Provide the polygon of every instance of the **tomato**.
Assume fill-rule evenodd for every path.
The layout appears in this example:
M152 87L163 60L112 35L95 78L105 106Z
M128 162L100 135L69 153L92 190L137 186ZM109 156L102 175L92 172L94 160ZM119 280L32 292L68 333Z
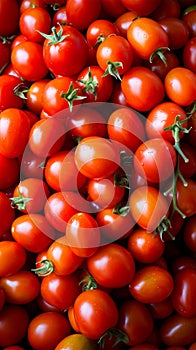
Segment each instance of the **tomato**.
M15 273L21 269L24 265L26 261L26 252L22 246L18 243L13 241L3 241L1 242L0 243L0 276L3 277L11 275Z
M111 175L115 172L118 167L120 163L120 158L119 154L116 149L109 140L95 136L87 137L82 140L78 145L75 150L75 159L76 165L79 171L88 178L103 178Z
M195 329L196 325L196 317L192 317L188 318L177 314L173 314L173 315L166 319L161 326L160 331L161 339L164 345L171 346L185 346L191 344L196 341Z
M171 298L169 297L158 303L153 303L149 304L149 309L153 317L153 318L158 319L164 319L168 317L173 313L174 309L171 300Z
M69 335L71 332L70 326L66 317L58 312L45 312L40 314L33 318L29 324L28 329L28 342L34 349L39 348L43 349L54 350L56 346L64 337Z
M157 75L163 81L168 72L172 69L179 66L180 64L180 62L178 56L172 51L164 51L165 62L167 62L167 64L166 65L162 59L161 59L159 55L155 55L152 61L153 62L148 61L144 61L144 66L148 68Z
M151 17L157 21L163 18L168 17L180 17L181 10L180 3L179 4L178 0L162 0L155 10L151 13Z
M80 293L81 289L79 285L79 280L77 275L75 274L71 274L66 276L62 276L58 275L54 272L49 275L43 278L41 282L41 286L40 291L42 298L47 302L53 306L57 307L59 310L64 311L70 307L74 302L76 298Z
M17 0L2 0L0 6L0 36L4 37L8 37L14 35L17 31L18 27L19 13L19 4Z
M108 133L111 140L114 140L119 143L119 148L123 150L125 145L127 147L134 153L138 146L144 141L145 137L145 133L143 124L143 120L139 114L128 107L127 108L119 108L113 111L110 115L107 123Z
M90 350L96 350L97 347L95 342L92 340L87 338L85 335L81 334L71 334L63 339L56 347L55 350L83 350L81 349Z
M51 72L56 76L72 76L79 73L83 69L87 62L88 56L88 47L85 39L83 35L75 28L71 26L65 25L67 26L59 27L57 31L54 26L52 29L52 33L50 37L45 39L43 47L43 54L46 65ZM78 56L80 58L78 61Z
M187 268L177 272L174 279L174 289L171 295L171 300L174 308L177 312L179 314L183 316L184 317L195 317L196 315L195 299L196 274L196 270Z
M35 178L29 178L22 180L15 188L13 193L13 197L11 198L12 202L12 205L19 210L24 213L38 213L42 211L44 207L46 201L49 196L50 193L49 188L46 183L43 180Z
M188 41L184 47L183 52L183 63L185 67L189 69L195 73L196 73L196 38L195 36Z
M0 42L0 48L1 52L0 63L0 71L1 73L8 64L10 60L10 50L9 46L5 43L1 41Z
M117 28L115 24L108 20L104 19L98 19L94 21L88 26L86 33L86 38L89 45L90 46L97 48L98 45L110 35L118 35L119 33Z
M185 269L189 269L196 270L196 260L194 258L187 255L180 255L173 260L175 261L172 261L171 268L172 274L174 275L180 271L184 270Z
M128 11L124 13L116 19L115 24L119 31L121 36L127 38L127 31L129 27L133 21L137 17L137 13L134 11Z
M0 154L0 166L1 170L0 177L0 189L3 190L10 187L11 186L15 185L18 182L19 178L19 173L20 171L18 159L14 158L7 158Z
M117 18L125 12L126 12L126 8L123 5L121 1L122 0L101 0L102 6L102 8L107 17L112 20Z
M169 71L166 76L165 79L164 83L167 96L174 102L180 105L181 106L187 106L194 102L196 98L196 77L194 73L195 72L193 72L187 68L183 67L176 67Z
M65 126L59 121L57 119L51 118L46 120L42 119L37 121L33 126L30 131L29 136L29 140L28 145L30 149L36 156L40 157L44 157L45 159L49 156L55 153L60 150L63 145L66 138L65 130Z
M186 245L191 251L195 252L196 250L196 215L192 215L190 218L189 217L185 223L183 237Z
M55 234L53 228L49 224L43 215L39 214L33 214L29 215L25 214L18 217L13 221L12 226L12 235L15 241L22 245L25 249L31 252L40 252L49 246L53 239Z
M121 246L113 243L113 244L104 245L97 250L92 256L87 259L87 267L89 272L95 279L98 284L105 287L112 288L119 288L129 284L134 276L135 270L135 264L131 254L128 250Z
M43 52L41 44L29 40L21 43L14 48L11 54L11 61L13 65L13 66L19 73L23 78L29 81L34 81L42 79L47 75L48 71L48 70L43 58ZM37 62L39 62L39 65L37 65Z
M182 20L178 18L174 17L167 17L160 19L158 22L166 33L167 33L169 41L169 48L173 50L176 50L181 48L185 46L189 38L189 32L187 24Z
M116 326L118 319L118 310L116 305L111 296L107 293L103 291L98 289L92 290L87 290L79 294L74 303L74 313L77 324L81 333L91 339L98 339L110 328Z
M43 92L46 85L50 80L48 79L41 79L43 80L38 80L32 83L28 90L26 94L26 106L28 109L29 110L37 114L38 115L40 114L43 106L42 103Z
M195 5L193 2L193 7L191 7L191 4L189 9L187 6L189 6L188 4L185 6L188 8L186 8L182 16L182 20L187 24L189 32L189 37L192 38L196 35L195 21L196 17L196 10L194 6Z
M82 89L83 94L86 98L84 101L85 103L90 102L103 102L108 101L111 96L113 92L113 81L111 76L110 75L104 76L104 71L97 65L90 65L92 66L85 67L79 74L77 78L77 82L78 84Z
M139 17L141 18L137 18L132 22L127 31L127 36L128 40L138 56L146 60L150 60L154 57L155 51L157 55L164 47L164 51L168 46L169 42L167 34L161 27L157 22L152 19L148 18L143 18Z
M32 272L25 270L21 270L9 276L6 276L1 278L0 283L1 288L3 288L5 295L6 300L8 303L19 304L25 304L29 303L35 299L38 295L39 294L40 286L39 279Z
M131 10L136 11L137 15L142 16L146 16L152 13L160 4L160 0L152 0L147 2L144 0L140 0L136 1L132 0L121 0L122 4L129 10Z
M117 104L128 107L128 104L126 100L123 92L122 91L121 87L121 83L120 81L116 81L114 85L112 95L110 99L110 102L116 104Z
M3 288L0 288L0 312L3 308L5 303L5 294Z
M176 121L176 119L177 115L181 123L184 119L184 123L182 123L182 127L187 128L188 124L186 118L186 113L184 109L177 104L173 102L169 101L170 102L164 102L160 104L155 107L148 113L145 126L146 132L149 138L154 138L161 137L173 144L174 142L174 137L172 131L173 130L165 130L166 127L169 127L173 125ZM180 131L179 135L180 139L184 136L184 133Z
M144 229L138 228L134 230L133 231L128 238L128 249L136 260L143 263L153 263L162 256L162 255L164 251L164 243L163 243L158 235L154 236L153 233L146 232Z
M151 186L142 186L135 189L131 194L129 200L129 205L131 213L134 219L138 224L142 228L149 232L153 232L157 227L160 223L163 218L168 215L169 204L164 196L155 188Z
M81 31L87 29L91 23L99 17L101 9L101 0L96 0L92 2L91 0L67 0L66 5L66 10L68 23ZM88 7L88 13L86 10Z
M196 183L194 180L187 178L186 181L187 185L185 187L183 183L180 179L177 182L176 186L177 194L177 205L178 207L185 216L189 217L196 214L195 198L196 184Z
M65 241L70 247L74 253L80 257L88 257L94 254L98 248L100 244L100 232L97 221L93 217L92 215L84 212L79 212L70 217L66 227L66 232Z
M15 217L15 212L11 205L9 198L2 192L0 192L0 214L1 218L0 233L0 237L8 230L9 230Z
M46 5L44 1L45 0L21 0L20 9L20 14L21 14L27 9L33 7L40 7L44 8Z
M154 265L150 265L142 268L136 272L131 282L129 289L132 296L137 300L144 303L155 303L163 301L171 295L174 285L173 279L171 275L168 271L163 268Z
M184 142L182 141L180 146L183 153L187 158L189 161L187 162L186 163L182 157L180 157L179 162L179 168L182 175L186 178L190 178L194 176L196 172L196 157L195 150L193 146L187 142Z
M133 56L132 48L127 39L126 39L119 35L113 35L115 36L110 36L105 39L98 47L96 56L98 64L104 71L105 76L109 74L121 80L121 75L128 71L129 68L131 67Z
M24 105L24 101L15 93L16 90L18 85L21 84L21 80L19 78L12 75L6 74L4 74L0 76L0 111L2 111L8 108L15 108L22 109Z
M23 153L20 166L20 171L21 179L28 178L36 178L43 179L44 170L45 158L46 157L37 157L30 149L28 145L27 145L24 152Z
M4 347L16 344L22 340L25 336L27 329L29 321L29 317L27 311L22 306L12 305L6 304L0 314L0 344L3 348Z
M174 170L176 165L177 158L176 157L176 152L173 146L167 141L160 138L151 138L140 145L137 149L134 156L134 165L136 172L138 172L140 176L144 176L149 182L154 183L159 183L166 180L174 174ZM163 158L168 166L166 168L164 163L163 163Z
M122 90L129 105L133 108L139 111L144 112L148 111L160 103L161 103L164 97L164 86L160 78L153 72L149 69L145 67L141 66L133 67L129 71L123 75L121 86L122 86ZM135 85L137 81L137 90Z
M119 308L119 320L117 326L119 329L126 333L129 339L128 344L126 345L133 346L139 344L147 340L152 332L153 328L153 321L152 317L150 313L145 305L135 300L129 300L122 303Z

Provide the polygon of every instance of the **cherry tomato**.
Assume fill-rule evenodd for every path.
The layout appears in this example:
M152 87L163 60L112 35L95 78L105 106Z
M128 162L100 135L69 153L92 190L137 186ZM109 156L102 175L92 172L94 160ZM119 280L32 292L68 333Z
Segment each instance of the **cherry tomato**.
M0 41L0 49L1 53L0 62L0 72L2 72L8 64L10 60L10 50L9 46L5 43Z
M194 215L187 219L187 220L185 224L184 231L183 235L186 246L192 251L195 252L196 250L196 215Z
M124 13L116 19L115 24L119 31L121 36L127 38L127 31L129 27L133 21L137 17L137 13L134 11L128 11Z
M0 214L1 218L0 233L0 237L8 230L9 230L15 217L15 212L11 205L9 198L7 197L5 193L1 192L0 193Z
M133 10L136 11L139 16L146 16L152 13L160 4L160 0L152 0L147 2L144 0L140 0L136 2L133 0L121 0L122 4L129 10Z
M196 214L195 197L196 186L196 182L194 180L187 178L186 181L187 185L185 187L183 183L180 179L177 182L176 186L177 194L177 205L181 211L185 216L189 217Z
M19 167L20 165L18 159L14 158L7 158L0 154L0 166L1 170L0 177L0 189L3 190L15 185L18 182L19 178L20 169Z
M187 7L184 12L182 16L182 20L187 24L189 32L189 37L192 38L196 35L195 21L196 19L196 10L194 6L195 5L194 3L190 5L190 7L189 6L187 3L186 7ZM191 7L191 5L193 5L193 7Z
M195 73L196 73L196 38L195 36L188 41L184 47L183 52L183 63L185 67L189 69Z
M189 31L186 22L178 18L174 17L165 17L161 19L158 22L166 33L167 33L169 41L169 48L173 50L176 50L181 48L185 46L189 38Z
M94 21L88 26L86 33L86 38L89 45L96 48L102 41L110 35L118 35L119 33L117 28L115 24L108 20L100 19L98 19Z
M20 171L21 179L26 178L36 178L43 179L45 161L45 157L39 157L34 154L30 149L28 145L27 145L24 152L23 153L20 166Z
M59 24L60 23L62 25L66 25L68 23L67 16L66 8L66 4L62 6L56 10L52 18L52 22L53 26L57 27Z
M180 3L179 4L178 0L162 0L155 10L151 13L151 17L157 21L163 18L168 17L180 17L181 10Z
M107 293L103 291L98 289L92 290L87 290L80 294L79 294L74 303L74 313L76 321L81 333L91 339L98 339L110 328L116 326L118 319L118 310L116 305L111 296Z
M28 329L28 342L34 349L39 348L43 350L47 349L49 350L53 350L56 346L63 338L71 333L71 329L67 319L64 315L58 312L54 312L45 312L40 314L33 318L29 324Z
M158 303L153 303L149 304L149 309L153 317L153 318L158 319L164 319L168 317L173 313L174 309L171 300L171 298L169 297Z
M101 0L95 0L93 4L91 0L67 0L66 5L66 10L68 23L74 27L80 30L84 30L88 28L91 23L99 17L101 9ZM85 10L88 8L88 11Z
M21 84L21 80L19 78L12 75L6 74L4 74L0 76L0 111L2 111L8 108L15 108L22 109L24 105L24 101L15 93L16 90L18 85Z
M96 350L97 348L96 343L92 340L86 337L85 335L81 334L71 334L63 339L56 347L55 350L83 350L81 349L90 350Z
M46 85L50 80L48 79L41 79L43 80L38 80L32 83L28 90L26 94L26 105L28 109L29 110L37 114L38 115L40 114L43 107L42 96L43 98L43 92Z
M21 269L24 265L26 261L26 252L22 246L18 243L13 241L3 241L1 242L0 243L0 276L3 277L11 275L15 273Z
M135 274L133 278L129 287L130 292L133 298L143 303L149 303L147 304L161 302L170 296L173 290L174 284L173 279L171 275L168 271L163 268L159 267L160 266L149 265L138 270Z
M144 66L148 68L153 72L163 81L165 78L168 72L172 69L179 66L180 65L180 61L176 53L175 52L166 50L168 51L164 51L165 62L161 59L159 55L155 55L152 61L153 62L148 61L144 61ZM164 63L166 63L167 61L167 64Z
M122 0L101 0L103 10L106 14L108 18L112 20L117 18L125 12L126 12L126 8L123 5L121 1Z
M4 37L8 37L16 34L18 28L19 12L19 4L17 0L2 0L0 6L0 36Z
M20 14L21 14L27 9L33 7L42 7L42 8L46 7L46 5L44 1L45 0L22 0L20 6Z

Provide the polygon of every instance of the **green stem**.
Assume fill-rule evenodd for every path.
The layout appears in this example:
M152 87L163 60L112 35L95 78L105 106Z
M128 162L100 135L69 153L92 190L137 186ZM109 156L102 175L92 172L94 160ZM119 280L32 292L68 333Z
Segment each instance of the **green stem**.
M108 76L106 75L110 75L117 79L122 80L117 68L119 67L123 68L123 66L122 62L114 62L108 61L107 63L107 67L103 75L103 77Z
M51 274L54 270L54 266L52 262L50 260L46 259L44 260L43 260L37 263L37 264L41 264L42 265L38 268L32 269L30 270L32 271L36 274L40 276L47 276Z

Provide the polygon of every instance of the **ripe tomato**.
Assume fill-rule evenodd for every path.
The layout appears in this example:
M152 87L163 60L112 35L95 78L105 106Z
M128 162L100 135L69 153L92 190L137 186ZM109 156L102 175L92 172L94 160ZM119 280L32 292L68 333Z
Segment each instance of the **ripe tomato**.
M195 23L196 15L196 10L194 6L196 4L194 3L190 5L186 4L186 8L182 16L182 20L187 24L189 32L189 37L192 38L196 35Z
M0 312L3 308L5 303L5 294L3 288L0 288Z
M126 8L123 5L121 1L122 0L101 0L102 4L102 8L104 12L110 20L116 19L117 18L125 12L126 12Z
M159 78L163 81L168 72L172 69L179 66L180 64L179 58L178 58L177 54L172 51L167 51L164 51L165 62L167 62L167 64L166 65L162 59L161 59L159 55L155 55L152 62L148 61L144 61L144 66L148 68L153 72L158 75Z
M196 252L196 215L192 215L190 218L189 217L185 223L183 237L186 245L191 251Z
M47 75L48 71L48 69L44 61L43 54L43 50L41 44L28 40L30 41L25 41L17 45L13 50L11 54L11 62L13 65L14 69L16 69L23 78L29 81L34 81L42 79ZM39 65L37 65L37 62L39 62Z
M195 73L196 73L196 41L196 37L193 37L187 42L183 50L183 63L185 67L189 69Z
M0 314L0 346L4 347L9 346L16 344L21 341L25 337L28 326L29 321L29 317L27 312L26 309L21 306L13 305L6 304Z
M88 178L103 178L112 175L117 169L120 163L120 156L116 149L109 140L99 137L93 136L91 137L87 137L82 140L78 145L75 150L75 159L76 165L79 171Z
M105 287L112 288L119 288L128 285L131 281L134 275L135 271L135 264L131 254L128 250L121 246L113 243L100 247L92 256L87 259L87 267L89 272L95 279L98 284Z
M102 290L95 289L93 290L87 290L79 294L74 303L74 313L77 324L81 333L91 339L98 339L110 328L116 326L118 319L118 310L116 305L111 296L107 293Z
M127 31L129 27L133 21L137 17L137 13L134 11L127 11L117 18L115 22L116 27L117 27L120 34L122 36L126 38L127 38Z
M115 36L110 36L105 39L98 47L96 56L98 64L104 71L104 76L109 74L121 80L120 75L124 74L131 67L133 56L132 48L127 39L126 39L119 35L113 35Z
M26 105L28 109L29 110L37 114L39 116L42 110L43 104L42 102L43 92L46 85L50 80L48 79L41 79L43 80L38 80L32 83L28 90L26 94Z
M2 111L8 108L15 108L22 109L24 105L24 102L15 92L18 85L21 84L21 80L17 77L12 75L6 74L4 74L0 76L0 111Z
M138 224L141 227L149 232L153 232L157 227L160 223L163 218L168 215L169 204L164 196L155 188L151 186L142 186L135 189L131 194L129 200L129 204L131 213L134 219Z
M11 205L9 198L7 197L5 193L1 192L0 193L0 215L1 219L0 232L0 237L8 230L9 230L15 217L15 212Z
M8 64L10 60L10 50L9 45L5 43L2 41L0 41L0 49L1 53L0 62L0 72L3 72L5 68Z
M183 183L180 179L177 182L176 186L177 196L177 205L178 207L185 216L189 217L196 214L195 197L196 186L196 182L194 180L187 178L186 181L187 185L185 187Z
M58 275L54 272L49 275L43 278L41 282L41 286L40 291L42 297L45 301L59 309L59 310L64 311L70 307L74 302L76 298L80 293L81 289L79 285L79 280L77 275L76 274L72 274L64 276L62 276Z
M145 17L141 17L134 20L129 27L127 31L127 36L128 40L132 46L138 56L146 60L152 60L155 53L159 55L164 50L168 47L169 42L167 33L162 29L161 25L152 19Z
M143 263L153 263L162 256L162 255L164 251L164 244L163 242L158 235L154 236L153 233L146 232L144 229L138 228L134 230L133 231L128 238L128 249L136 260Z
M180 17L181 10L180 3L177 1L179 0L162 0L155 10L151 13L151 17L156 20L158 21L159 20L166 17Z
M164 319L168 317L173 313L174 309L171 300L171 298L169 297L158 303L153 303L149 304L149 309L153 317L153 318L158 319Z
M89 45L96 48L102 41L110 35L118 35L119 33L117 28L115 24L108 20L104 19L98 19L94 21L88 26L86 33L86 38Z
M20 171L21 179L28 178L36 178L43 179L44 173L45 157L37 157L30 149L28 145L27 145L24 152L23 153L20 166Z
M78 30L72 26L67 25L56 29L54 26L52 29L52 34L45 39L43 49L43 54L46 65L51 72L56 76L72 76L79 73L83 69L87 62L88 56L88 47L85 39L82 33ZM77 58L80 57L80 59Z
M86 337L85 335L81 334L71 334L63 339L56 347L55 350L84 350L82 349L89 350L96 350L97 348L97 347L96 343L92 340Z
M187 68L183 67L176 67L169 71L166 76L164 81L165 89L167 96L174 102L180 105L181 106L187 106L194 102L196 98L196 77L194 73L195 72L193 72Z
M146 267L142 268L136 272L133 278L129 287L130 292L133 297L137 300L144 303L155 303L163 301L171 295L174 285L173 279L171 275L168 271L163 268L156 266L151 265Z
M1 241L0 244L0 276L3 277L11 275L15 273L21 269L24 265L26 261L26 252L22 246L18 243L14 241Z
M145 112L150 110L157 105L162 102L165 93L164 90L164 86L160 78L153 72L149 69L145 67L141 66L133 67L127 72L123 76L121 86L122 86L122 90L129 105L133 108L141 112ZM137 84L137 90L136 87L136 82Z
M21 0L20 9L20 14L21 14L27 9L33 7L42 7L42 8L46 7L46 5L44 1L45 0Z
M121 0L122 4L129 10L133 10L136 11L139 16L146 16L152 13L160 4L160 0L151 0L147 2L144 0L139 0L135 2L134 0Z
M28 328L28 342L34 349L39 348L43 350L53 350L60 341L71 333L71 329L68 321L66 317L62 314L58 312L54 312L46 312L39 314L30 321Z
M189 33L188 26L185 21L179 18L175 17L164 17L158 21L159 24L163 29L168 36L169 42L169 48L173 50L176 50L184 47L186 44L189 38Z
M49 224L44 216L40 214L33 214L29 215L25 214L18 217L13 221L12 226L12 235L15 241L22 245L25 249L31 252L40 252L47 248L50 245L55 234L53 228Z
M149 311L145 305L135 300L129 300L122 303L119 308L119 320L117 326L119 329L126 333L129 339L128 344L126 345L133 346L139 344L147 340L152 332L153 328L153 320L151 315Z
M66 5L66 10L68 23L74 27L81 31L87 29L91 23L99 17L101 9L101 0L96 0L92 2L91 0L67 0ZM85 10L88 9L88 11Z
M4 37L8 37L16 34L18 28L19 12L19 4L17 0L2 0L0 6L0 36Z

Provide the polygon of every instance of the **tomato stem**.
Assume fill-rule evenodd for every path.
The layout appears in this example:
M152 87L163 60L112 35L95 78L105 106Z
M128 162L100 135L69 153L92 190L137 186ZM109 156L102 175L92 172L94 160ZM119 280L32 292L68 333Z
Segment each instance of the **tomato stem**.
M29 90L29 88L28 87L23 84L25 83L19 83L13 90L14 94L22 99L27 99L26 95L25 95Z
M85 269L86 276L80 281L79 285L82 285L82 291L91 290L97 289L98 285L96 281L92 275L86 270Z
M86 96L83 96L77 95L79 89L78 88L74 89L73 83L71 82L68 89L66 93L63 93L59 96L62 98L63 98L67 100L69 107L71 113L73 109L73 102L76 100L82 100L86 98Z
M32 269L30 270L32 271L36 274L40 276L47 276L51 274L54 270L54 266L52 262L50 260L46 259L43 260L38 262L37 261L36 266L37 264L41 264L42 265L38 268Z
M92 73L89 67L88 76L87 74L87 79L78 79L77 81L82 83L83 85L84 83L84 87L82 89L83 92L88 91L88 92L93 94L96 100L97 96L96 87L98 86L98 82L95 80L93 80Z
M128 206L122 206L122 203L118 203L114 209L113 207L113 213L121 216L127 216L130 211L130 207Z
M169 51L171 50L167 47L159 47L161 48L157 48L151 55L149 59L149 62L152 63L155 56L158 55L161 60L162 60L166 67L167 65L167 60L163 52L164 51Z
M105 341L106 336L108 336L110 341L113 337L116 338L116 339L113 345L111 346L113 347L117 346L120 342L122 342L126 344L129 342L129 338L126 333L125 333L119 329L114 327L113 327L109 329L99 338L98 343L100 347L100 348L104 349Z
M69 36L69 34L65 35L63 35L63 28L60 23L58 23L59 27L60 28L58 32L57 31L55 26L51 28L52 34L46 34L38 30L36 31L41 35L46 39L48 40L48 45L57 44L61 42Z
M119 67L123 68L123 66L122 62L114 62L108 61L107 63L107 67L103 75L103 77L108 76L106 75L110 75L117 79L122 80L119 73L117 68Z
M130 190L129 182L127 177L126 176L122 176L116 171L114 174L114 185L115 187L118 186L125 188L129 190Z
M21 195L17 196L19 197L12 197L10 198L11 202L11 206L14 208L17 208L19 210L26 210L26 203L27 203L33 199L31 198L26 198Z
M162 242L163 240L164 242L163 238L163 234L166 233L172 238L173 241L176 238L169 232L169 228L171 228L171 224L170 219L168 219L165 215L161 220L159 224L155 230L154 230L153 234L154 236L158 234L159 234L159 236Z

